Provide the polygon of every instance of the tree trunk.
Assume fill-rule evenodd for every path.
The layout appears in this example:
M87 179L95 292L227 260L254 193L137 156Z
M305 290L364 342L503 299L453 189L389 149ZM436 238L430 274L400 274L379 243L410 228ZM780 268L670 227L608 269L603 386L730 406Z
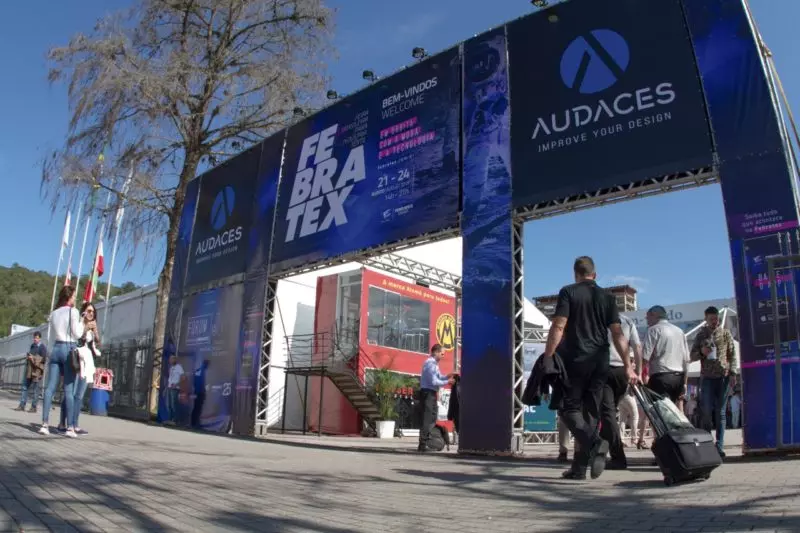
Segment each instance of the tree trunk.
M169 217L165 258L163 266L159 275L156 297L156 307L152 338L153 360L149 405L150 415L157 415L161 381L162 359L166 330L166 324L167 312L170 299L170 292L179 234L179 227L185 202L186 186L195 176L200 158L187 155L182 169L179 186L175 194L175 202Z

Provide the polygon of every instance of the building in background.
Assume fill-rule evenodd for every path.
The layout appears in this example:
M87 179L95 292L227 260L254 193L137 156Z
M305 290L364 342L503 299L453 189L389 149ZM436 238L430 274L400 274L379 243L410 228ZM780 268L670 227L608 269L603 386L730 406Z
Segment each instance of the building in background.
M605 288L613 294L616 300L618 310L622 313L630 313L638 310L637 291L634 287L627 285L622 285ZM533 299L537 308L542 311L547 318L550 320L555 312L555 308L558 298L558 294L550 295L534 297Z

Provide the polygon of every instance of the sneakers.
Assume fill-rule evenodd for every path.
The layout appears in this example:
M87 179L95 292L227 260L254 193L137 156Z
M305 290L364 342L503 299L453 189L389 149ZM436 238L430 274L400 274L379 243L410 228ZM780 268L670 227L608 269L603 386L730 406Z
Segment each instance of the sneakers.
M38 432L39 434L46 435L50 435L49 426L47 425L42 425Z
M77 437L77 433L72 429L67 429L65 433L63 434L67 437L71 438L75 438Z
M14 411L19 412L23 412L25 411L25 407L21 405L14 409Z
M27 411L30 413L37 413L37 409L36 407L32 407Z
M75 428L75 433L78 435L87 435L88 433L89 432L84 429L78 428Z

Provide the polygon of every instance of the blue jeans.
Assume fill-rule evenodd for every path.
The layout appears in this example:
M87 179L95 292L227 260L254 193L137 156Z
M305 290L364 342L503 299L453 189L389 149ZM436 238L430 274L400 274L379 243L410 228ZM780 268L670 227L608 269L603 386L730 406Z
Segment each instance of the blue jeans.
M40 382L38 380L34 381L34 380L25 378L23 381L20 402L20 407L25 408L27 401L28 396L29 388L33 389L31 405L32 409L36 409L38 403L39 395Z
M725 430L727 421L726 418L726 411L729 383L729 378L709 378L703 377L701 385L701 401L703 420L703 427L709 431L713 428L714 414L716 414L716 437L718 450L723 451Z
M169 420L177 424L178 422L179 399L179 395L180 391L178 388L170 388L168 391L168 402Z
M74 418L74 408L75 374L69 363L69 353L71 349L75 347L75 343L56 342L50 355L46 378L47 380L43 402L42 422L44 426L49 424L49 416L52 406L52 400L60 379L63 374L63 390L67 419L69 420Z
M66 393L61 404L61 409L60 426L78 428L78 420L83 403L83 399L88 386L88 381L84 378L77 376L74 383L74 392L73 399L74 403L73 416L70 420L70 424L66 424L67 420Z

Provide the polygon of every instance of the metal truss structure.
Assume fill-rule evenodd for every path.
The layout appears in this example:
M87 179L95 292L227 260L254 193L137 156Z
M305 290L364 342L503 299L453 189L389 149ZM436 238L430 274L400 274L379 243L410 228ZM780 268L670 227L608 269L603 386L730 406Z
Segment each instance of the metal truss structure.
M264 436L268 430L269 391L270 380L271 352L273 344L273 327L275 319L275 306L277 295L277 280L268 280L265 292L264 318L262 326L262 339L261 343L257 392L256 399L255 436Z
M458 296L461 292L461 277L450 272L398 255L391 252L383 255L364 258L358 261L366 266L412 279L417 283L437 287L454 292Z
M575 211L593 208L625 201L649 197L677 191L700 187L719 182L718 171L713 166L703 168L644 180L625 185L616 186L548 202L544 202L518 211L515 215L518 219L525 221L570 213Z
M524 428L524 405L521 399L523 394L525 325L524 316L524 307L525 303L524 290L523 259L523 232L524 220L514 220L512 226L512 276L513 284L512 309L513 349L511 382L512 388L512 433L511 452L520 452L523 444L522 435Z

